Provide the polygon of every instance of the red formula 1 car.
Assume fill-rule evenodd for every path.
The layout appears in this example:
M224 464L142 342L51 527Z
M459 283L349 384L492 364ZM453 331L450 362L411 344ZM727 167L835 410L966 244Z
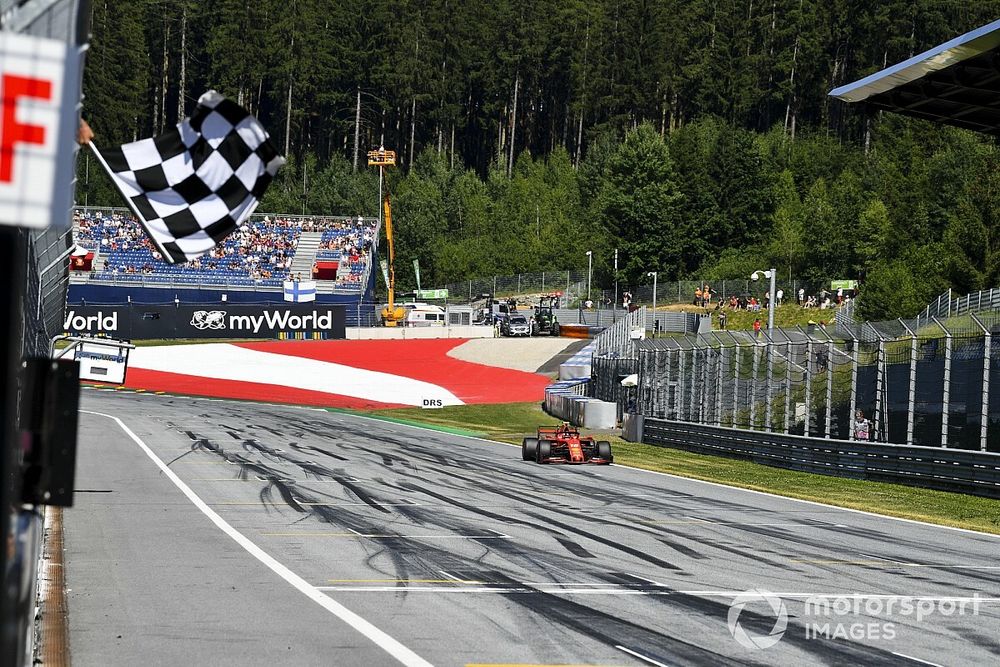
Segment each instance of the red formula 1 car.
M596 441L593 437L580 435L579 430L566 422L559 427L538 427L536 438L524 438L522 444L522 460L527 461L532 460L538 463L597 464L609 464L613 462L610 441Z

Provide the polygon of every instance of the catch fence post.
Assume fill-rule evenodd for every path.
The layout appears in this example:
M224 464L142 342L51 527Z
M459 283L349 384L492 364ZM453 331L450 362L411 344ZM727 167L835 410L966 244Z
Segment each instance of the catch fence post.
M906 324L902 319L897 319L910 336L911 341L910 348L910 359L907 416L906 445L913 445L915 417L915 396L917 365L918 345L917 336Z
M722 398L724 383L724 370L726 358L726 349L719 335L714 332L712 333L719 345L716 357L715 389L714 422L714 426L721 426L722 420Z
M859 347L860 341L856 338L852 332L853 347L852 354L851 394L850 403L850 407L848 419L848 439L851 439L851 420L853 420L857 407L857 391L859 358Z
M752 351L753 355L752 364L752 373L749 386L749 413L750 428L756 431L756 387L758 383L757 380L759 376L759 354L760 346L757 340L753 340L753 346Z
M980 438L980 451L987 451L987 445L989 410L990 378L991 354L991 331L973 314L972 319L982 330L984 335L983 356L982 401L981 407Z
M785 403L783 431L787 435L790 431L790 415L791 405L792 383L792 343L790 338L786 344L786 374Z
M710 355L710 348L703 348L701 352L701 365L700 369L699 385L696 397L697 407L698 423L704 424L706 419L705 409L708 374L707 370L709 365Z
M883 433L882 429L883 425L882 412L882 408L884 400L885 368L885 346L884 339L880 336L878 342L876 364L876 379L875 406L873 418L873 424L876 440L887 441L887 432Z
M944 325L935 318L931 318L945 334L944 373L942 392L942 412L941 445L944 449L948 447L950 400L951 367L952 355L952 335Z
M689 373L687 369L689 362L689 351L685 348L681 347L677 366L678 374L676 404L676 412L678 421L689 421L688 412L688 407L689 401L688 397L687 382Z
M734 365L733 415L731 425L735 428L737 425L737 415L739 414L740 394L740 377L741 367L742 349L739 340L734 338L736 344L735 351L736 356Z
M832 412L833 390L833 371L834 345L832 338L828 338L827 345L827 370L826 403L825 426L825 437L828 439L832 438Z
M803 434L806 438L810 436L810 419L812 407L812 400L811 396L812 386L813 343L812 338L808 338L806 345L805 374L805 400L804 398L805 410L804 429Z
M689 368L687 374L690 379L688 383L688 405L687 409L688 417L688 421L694 421L696 417L695 408L695 401L697 400L698 384L695 380L696 367L698 363L698 348L691 344L691 353L688 357L688 364Z
M766 350L767 360L765 394L765 418L764 427L767 432L772 432L773 422L773 394L772 390L773 384L774 343L769 334L765 334L766 338Z

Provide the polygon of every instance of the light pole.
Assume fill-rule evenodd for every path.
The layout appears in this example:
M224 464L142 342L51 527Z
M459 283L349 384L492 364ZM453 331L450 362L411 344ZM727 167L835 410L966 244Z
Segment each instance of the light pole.
M648 272L647 275L653 278L653 337L656 338L657 329L656 312L657 290L657 280L658 272Z
M768 323L768 335L772 336L774 325L774 313L776 306L776 270L773 268L765 271L754 271L751 275L751 279L755 281L759 280L759 274L763 273L764 277L770 279L769 294Z
M588 263L588 269L587 292L587 300L589 301L591 297L591 288L592 266L592 251L587 251Z

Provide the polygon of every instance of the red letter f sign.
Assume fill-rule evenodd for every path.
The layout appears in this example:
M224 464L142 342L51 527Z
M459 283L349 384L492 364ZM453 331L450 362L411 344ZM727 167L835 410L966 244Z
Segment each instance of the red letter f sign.
M39 229L54 225L63 229L70 224L77 143L75 139L79 124L80 48L58 40L32 37L0 30L0 224Z
M33 98L43 100L51 100L52 84L47 80L4 74L0 80L0 115L2 115L2 129L0 129L0 182L10 182L12 178L16 145L20 143L45 144L45 127L19 123L16 118L17 107L19 98Z

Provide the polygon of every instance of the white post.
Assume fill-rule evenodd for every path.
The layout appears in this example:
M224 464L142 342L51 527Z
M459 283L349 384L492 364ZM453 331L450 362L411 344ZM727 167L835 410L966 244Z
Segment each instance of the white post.
M760 346L755 340L752 349L753 356L752 363L752 370L749 388L749 421L751 430L756 430L756 390L759 371L759 352Z
M826 398L825 431L825 438L829 440L832 436L832 411L833 389L833 371L834 343L831 337L827 342L827 375ZM849 416L849 420L853 418L853 412Z
M944 449L948 447L950 400L951 365L952 349L952 336L949 330L936 318L931 318L945 334L944 375L942 391L942 415L941 438L941 445Z
M769 336L773 336L774 322L774 314L776 306L776 269L772 268L769 270L770 278L770 287L768 321L768 332Z
M588 263L587 293L587 299L590 300L591 298L591 289L592 267L592 251L587 251Z
M657 282L658 272L648 272L647 277L653 277L653 295L652 326L652 335L655 339L657 330L656 323L656 312L657 290Z
M911 337L910 353L911 357L910 361L907 418L906 445L913 445L915 414L915 394L917 365L918 343L916 335L905 323L902 319L898 319L900 323Z
M790 415L791 405L792 383L792 343L790 338L786 344L786 377L784 426L783 430L786 435L790 432Z
M981 451L987 451L987 444L989 409L990 377L991 353L991 332L979 319L975 314L971 314L971 318L983 331L984 336L983 361L981 418L980 427L980 447Z
M615 284L614 298L612 316L613 324L616 320L616 313L618 301L618 249L616 248L614 252L614 262Z
M851 397L850 399L849 422L848 427L849 439L853 437L851 433L851 427L857 407L857 388L859 360L859 353L860 341L852 335L853 346L852 353Z
M740 379L742 349L737 339L733 339L736 344L735 350L736 356L734 368L734 381L733 404L733 416L731 426L737 427L737 415L739 411Z
M812 375L813 353L813 339L810 337L806 344L805 383L805 397L804 401L805 409L805 415L803 436L810 436L811 395L812 387L811 377Z

